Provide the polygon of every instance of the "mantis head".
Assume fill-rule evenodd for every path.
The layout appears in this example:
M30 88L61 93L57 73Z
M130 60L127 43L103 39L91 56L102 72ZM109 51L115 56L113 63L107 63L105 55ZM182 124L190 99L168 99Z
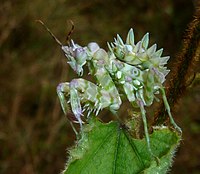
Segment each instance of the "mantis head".
M51 31L41 20L37 20L35 21L43 25L44 27L58 44L59 44L64 52L65 56L67 57L68 61L69 64L76 73L80 76L84 75L83 74L83 68L82 68L86 63L87 57L88 59L87 51L87 47L82 47L77 44L76 45L72 39L69 45L70 46L64 46ZM69 41L70 36L72 33L74 29L74 26L72 21L70 21L72 25L72 29L71 30L68 34L67 37L67 41Z
M62 46L62 50L64 51L66 58L67 56L68 62L68 63L75 72L80 76L84 75L83 74L83 66L86 64L88 56L87 53L87 49L86 47L82 47L77 44L76 45L72 39L70 45L71 46Z

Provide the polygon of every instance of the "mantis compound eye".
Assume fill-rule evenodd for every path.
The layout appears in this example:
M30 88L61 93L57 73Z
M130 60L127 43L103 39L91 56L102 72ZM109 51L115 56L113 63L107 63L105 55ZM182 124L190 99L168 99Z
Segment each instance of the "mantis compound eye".
M75 67L74 69L79 76L82 76L83 74L83 69L82 67L86 64L87 58L88 57L86 51L86 49L82 47L79 47L75 49L74 52L74 61Z
M78 47L80 48L76 48L74 52L74 56L77 62L81 64L84 62L85 62L86 58L87 60L87 55L86 50L82 47Z
M86 63L86 61L88 57L86 50L88 49L86 47L82 47L77 44L76 45L72 39L70 45L71 46L62 46L62 48L68 60L68 63L76 73L80 76L84 75L83 74L83 68L82 68Z

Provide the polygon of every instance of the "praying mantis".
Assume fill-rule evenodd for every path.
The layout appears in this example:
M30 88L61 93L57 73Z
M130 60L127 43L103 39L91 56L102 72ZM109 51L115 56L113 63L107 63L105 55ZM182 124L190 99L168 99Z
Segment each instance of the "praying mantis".
M122 103L122 96L125 96L134 108L139 108L141 114L144 127L144 132L147 144L147 148L152 156L154 155L151 149L147 123L145 106L151 106L158 93L160 92L171 123L177 132L181 133L181 129L175 122L172 116L168 102L165 94L165 90L163 84L165 78L169 71L165 66L170 56L161 57L163 49L156 50L157 48L156 43L148 49L149 41L149 33L145 34L139 42L135 43L134 34L133 29L129 29L125 43L118 34L113 43L107 43L109 52L107 52L94 42L89 43L87 46L81 46L76 44L72 39L67 46L63 45L44 24L42 21L39 21L47 30L60 46L67 59L67 62L76 73L81 77L84 72L83 67L87 64L90 74L96 78L96 83L93 83L83 78L76 78L69 82L60 83L57 87L57 92L63 112L67 115L70 111L70 107L76 119L74 122L79 122L81 130L84 123L82 118L88 118L93 112L97 117L101 109L106 108L115 114L119 110ZM86 112L87 116L84 116Z

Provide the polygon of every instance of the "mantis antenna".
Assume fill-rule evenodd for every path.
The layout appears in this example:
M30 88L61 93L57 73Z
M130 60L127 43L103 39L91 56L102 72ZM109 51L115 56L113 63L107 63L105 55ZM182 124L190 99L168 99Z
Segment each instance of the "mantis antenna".
M61 46L64 46L62 44L57 38L51 31L43 22L44 21L38 20L35 21L37 22L43 25L43 26L49 33L57 43Z
M49 33L58 44L62 47L63 45L51 31L44 23L42 20L36 20L36 22L40 23L42 26L43 24L43 26ZM75 27L74 28L74 24L72 20L70 20L71 25L72 25L71 29L67 35L66 40L69 45L70 38L73 32Z
M74 28L75 28L74 24L72 20L69 20L69 22L70 22L72 27L71 28L71 29L68 33L66 39L66 40L69 45L70 39L70 38L73 32L74 32Z
M44 23L42 20L36 20L36 22L40 23L45 29L53 38L57 43L58 44L62 47L63 45L51 31ZM69 45L69 40L72 33L73 33L75 26L74 28L74 24L72 20L70 20L70 22L72 26L72 27L68 34L67 35L66 41L68 42ZM76 135L77 137L78 135L78 133L72 122L72 118L71 118L67 116L67 118L70 122L70 124L72 128ZM67 107L68 107L68 105L64 106ZM67 113L70 114L71 114L71 112ZM69 108L66 110L70 110Z

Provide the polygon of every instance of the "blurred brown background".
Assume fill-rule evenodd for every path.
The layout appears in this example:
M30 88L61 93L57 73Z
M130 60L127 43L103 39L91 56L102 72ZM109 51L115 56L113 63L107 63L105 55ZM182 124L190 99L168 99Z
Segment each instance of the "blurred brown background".
M150 32L151 45L156 42L159 48L164 47L164 55L171 55L170 66L176 61L176 54L180 51L181 41L187 25L192 19L198 1L186 0L167 0L163 1L157 0L135 0L131 1L125 0L87 0L83 1L79 0L48 0L44 1L40 0L29 1L21 0L2 0L0 3L0 173L17 174L39 174L46 173L50 174L62 172L66 160L67 148L73 144L75 136L61 110L56 93L56 87L60 82L69 81L77 76L67 64L63 55L59 47L41 25L35 22L36 19L42 19L60 40L64 43L67 34L71 26L68 20L72 19L75 25L75 30L72 36L74 40L82 45L86 45L90 41L97 41L101 47L106 48L106 41L113 41L113 37L118 33L124 38L131 27L135 30L136 40L139 40L146 32ZM200 97L199 83L197 82L191 87L180 101L174 114L175 120L183 128L183 140L177 154L171 173L176 174L200 174L200 150L199 146L200 142L199 134L200 130L200 119L199 115Z

